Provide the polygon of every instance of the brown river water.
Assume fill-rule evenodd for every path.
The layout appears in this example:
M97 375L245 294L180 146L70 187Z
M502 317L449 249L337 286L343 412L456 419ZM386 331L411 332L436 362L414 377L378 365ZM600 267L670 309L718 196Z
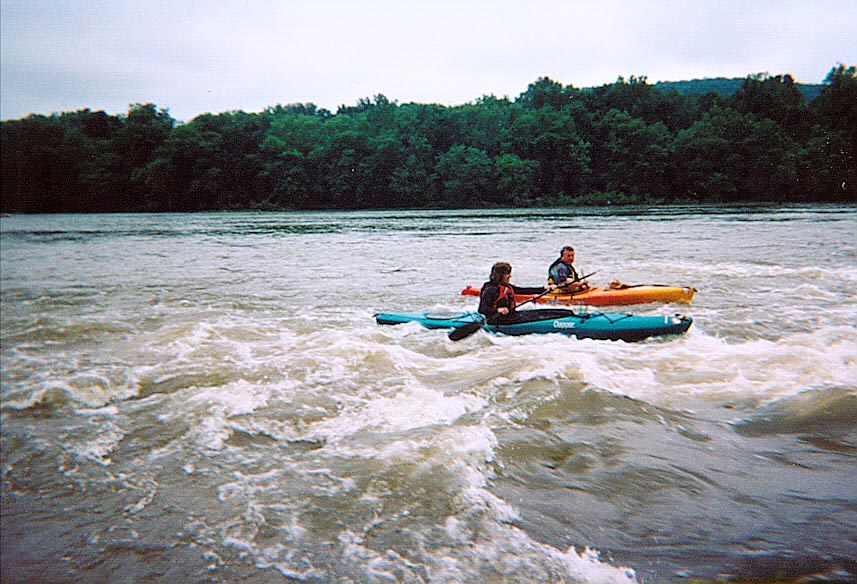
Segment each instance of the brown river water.
M397 582L468 583L555 582L856 581L857 569L857 208L810 207L575 209L321 213L250 213L9 216L0 218L2 305L2 539L2 582ZM377 326L374 312L474 310L477 299L459 294L467 284L482 284L495 260L514 264L513 283L542 285L546 269L564 243L576 246L578 269L597 272L592 283L671 284L698 288L692 304L623 306L610 311L693 316L695 323L686 335L633 343L579 340L560 335L498 336L481 331L459 342L417 325Z

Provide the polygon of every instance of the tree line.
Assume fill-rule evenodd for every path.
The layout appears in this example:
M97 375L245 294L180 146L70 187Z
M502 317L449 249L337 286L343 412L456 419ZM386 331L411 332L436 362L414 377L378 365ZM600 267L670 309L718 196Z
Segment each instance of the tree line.
M180 124L155 104L133 104L125 116L87 110L2 121L2 211L6 213L163 211L517 207L576 205L770 202L857 202L857 67L840 64L832 69L815 98L808 102L790 75L751 75L732 94L679 92L650 85L643 76L582 90L542 77L514 100L489 96L458 106L393 102L381 95L339 108L335 114L312 104L276 105L256 114L239 111L202 115Z

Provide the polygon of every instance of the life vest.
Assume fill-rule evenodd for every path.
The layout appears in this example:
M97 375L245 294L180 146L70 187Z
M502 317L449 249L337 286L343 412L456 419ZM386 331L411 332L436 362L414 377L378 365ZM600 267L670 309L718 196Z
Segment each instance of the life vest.
M494 304L495 309L504 306L508 308L510 312L514 311L516 304L514 290L510 287L502 284L498 284L499 294L497 299ZM500 304L504 301L505 299L505 304Z
M557 266L561 263L567 267L569 271L567 276L573 280L578 280L578 275L575 268L566 264L562 262L562 258L558 258L549 266L548 273L548 282L551 284L559 284L554 279L554 271Z

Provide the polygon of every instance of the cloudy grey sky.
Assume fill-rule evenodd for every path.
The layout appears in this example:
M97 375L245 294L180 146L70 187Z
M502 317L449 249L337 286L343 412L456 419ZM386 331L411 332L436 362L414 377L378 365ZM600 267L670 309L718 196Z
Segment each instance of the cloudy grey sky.
M857 66L857 0L496 0L484 1L452 0L147 0L1 0L0 5L0 118L6 119L86 108L124 114L131 103L155 103L183 122L199 114L241 109L251 113L279 103L310 102L335 112L340 105L354 105L360 98L383 94L393 101L459 105L486 95L516 97L541 75L578 88L612 83L619 77L646 76L650 82L710 77L744 77L753 73L790 74L799 82L820 83L838 62Z

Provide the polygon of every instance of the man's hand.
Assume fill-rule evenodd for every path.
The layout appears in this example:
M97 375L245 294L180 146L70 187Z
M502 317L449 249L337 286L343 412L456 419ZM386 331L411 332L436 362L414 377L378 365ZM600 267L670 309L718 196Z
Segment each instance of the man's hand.
M590 285L589 286L588 280L574 280L570 278L567 278L564 284L564 287L571 286L573 285L575 289L580 290L584 290L589 289Z

